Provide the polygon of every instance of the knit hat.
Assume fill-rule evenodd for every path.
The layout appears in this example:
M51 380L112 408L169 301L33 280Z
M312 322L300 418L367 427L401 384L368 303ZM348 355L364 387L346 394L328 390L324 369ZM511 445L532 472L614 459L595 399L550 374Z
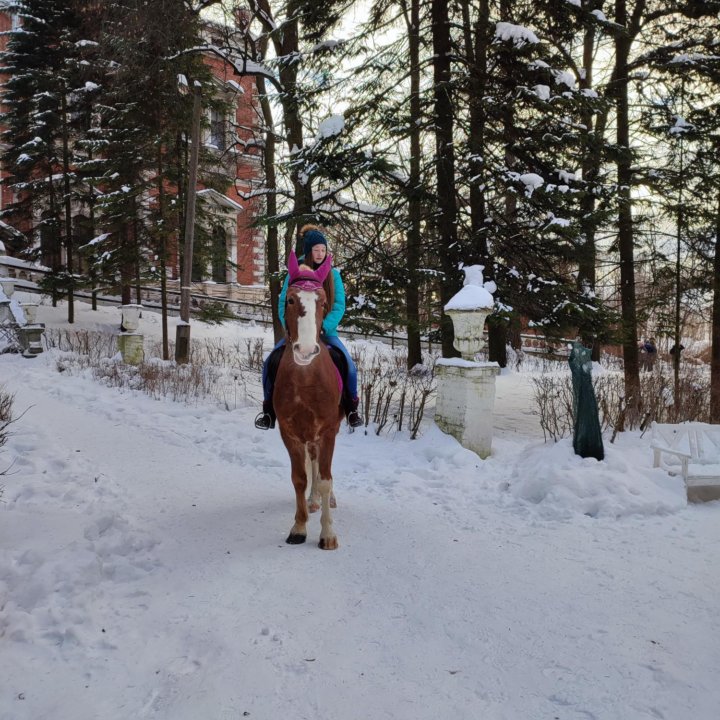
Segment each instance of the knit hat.
M312 250L312 247L319 244L327 246L327 240L321 231L317 229L308 229L303 235L303 250L305 258L309 258Z

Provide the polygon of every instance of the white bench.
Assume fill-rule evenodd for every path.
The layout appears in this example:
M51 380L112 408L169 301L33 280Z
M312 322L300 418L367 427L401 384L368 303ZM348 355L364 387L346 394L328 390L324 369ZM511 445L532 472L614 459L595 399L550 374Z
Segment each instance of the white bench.
M671 474L682 476L686 486L688 501L693 502L705 502L711 500L720 500L720 425L715 425L697 422L688 422L677 424L661 424L653 422L651 446L654 453L653 467L661 467Z

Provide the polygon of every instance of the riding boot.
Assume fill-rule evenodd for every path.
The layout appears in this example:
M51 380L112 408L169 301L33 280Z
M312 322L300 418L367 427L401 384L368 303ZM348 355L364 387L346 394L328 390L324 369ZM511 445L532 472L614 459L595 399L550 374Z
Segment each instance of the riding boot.
M363 422L358 413L359 397L351 398L347 395L343 405L346 413L348 425L353 428L361 426Z
M276 417L273 406L271 401L263 401L263 410L255 419L255 427L259 429L267 430L275 427Z

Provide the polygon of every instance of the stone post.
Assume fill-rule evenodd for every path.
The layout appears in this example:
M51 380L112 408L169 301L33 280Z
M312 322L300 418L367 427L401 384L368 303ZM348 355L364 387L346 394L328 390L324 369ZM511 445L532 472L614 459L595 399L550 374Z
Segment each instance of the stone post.
M42 324L29 324L17 327L17 334L19 343L23 351L23 356L28 358L33 357L43 352L42 337L45 331L45 326Z
M495 389L495 379L499 371L498 363L476 362L475 357L484 345L483 330L486 317L492 311L493 301L490 289L485 287L482 278L482 265L465 268L465 284L461 291L455 295L445 307L445 311L452 318L455 336L454 345L461 352L462 358L441 358L436 365L438 380L435 421L440 429L452 435L465 447L475 452L483 459L491 454Z
M128 364L137 365L141 364L144 360L144 336L140 333L120 333L117 338L117 343L118 349L121 354L123 361Z
M491 454L495 389L495 377L500 371L496 363L483 363L449 359L440 359L436 366L438 381L435 421L440 429L456 438L465 447L475 452L483 459Z
M143 334L136 332L138 330L142 306L137 304L121 305L122 315L122 319L121 324L124 331L119 334L117 340L117 346L124 362L128 364L138 365L144 361L144 338Z

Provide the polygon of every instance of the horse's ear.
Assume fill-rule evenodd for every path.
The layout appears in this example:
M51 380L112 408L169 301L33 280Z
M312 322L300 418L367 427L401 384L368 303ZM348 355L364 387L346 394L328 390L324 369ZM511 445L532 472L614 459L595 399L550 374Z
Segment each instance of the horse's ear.
M294 280L299 274L299 266L296 254L294 250L290 254L288 261L288 266L290 281Z
M328 254L325 260L319 268L315 270L315 274L318 279L320 283L324 282L332 267L332 255Z

